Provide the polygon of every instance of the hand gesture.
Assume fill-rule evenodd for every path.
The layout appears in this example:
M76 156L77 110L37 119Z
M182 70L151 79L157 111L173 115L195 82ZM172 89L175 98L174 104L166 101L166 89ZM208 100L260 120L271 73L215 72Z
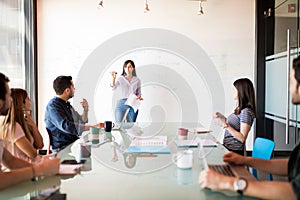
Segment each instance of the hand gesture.
M83 98L82 102L80 102L84 110L84 111L88 111L89 109L89 105L87 100Z
M137 99L135 100L145 100L140 96L139 96L135 98Z
M226 124L226 117L222 114L218 112L216 112L215 115L215 119L219 122L220 126L225 126Z
M113 79L116 79L117 73L116 71L112 71L111 74Z

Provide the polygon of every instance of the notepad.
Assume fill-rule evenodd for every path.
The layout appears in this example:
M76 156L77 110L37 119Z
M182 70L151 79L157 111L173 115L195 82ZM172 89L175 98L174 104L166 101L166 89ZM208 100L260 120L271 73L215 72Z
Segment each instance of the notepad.
M177 146L177 147L186 148L197 148L198 146L199 141L197 140L176 140L174 141Z
M59 173L57 174L62 175L75 175L79 173L81 168L82 168L83 164L75 164L77 165L71 164L61 164L59 169Z
M198 127L200 128L196 128L195 127L194 132L199 134L204 133L208 133L212 131L208 129L203 127Z
M129 146L126 150L125 152L129 154L170 154L170 148L167 146Z
M167 136L153 136L155 137L147 138L136 138L131 142L130 146L166 146L167 144Z
M201 147L217 147L218 144L212 140L210 139L199 139L199 143L203 146Z
M134 154L168 154L170 153L170 149L167 144L167 136L153 136L155 137L147 138L136 138L134 139L126 150L125 152L127 153Z

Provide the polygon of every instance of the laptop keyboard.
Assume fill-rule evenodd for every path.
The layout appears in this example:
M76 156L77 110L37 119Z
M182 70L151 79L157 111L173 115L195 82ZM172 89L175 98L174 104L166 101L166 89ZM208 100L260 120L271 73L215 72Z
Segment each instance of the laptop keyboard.
M208 165L209 168L219 173L227 176L231 176L233 177L235 176L230 168L230 166L228 165Z

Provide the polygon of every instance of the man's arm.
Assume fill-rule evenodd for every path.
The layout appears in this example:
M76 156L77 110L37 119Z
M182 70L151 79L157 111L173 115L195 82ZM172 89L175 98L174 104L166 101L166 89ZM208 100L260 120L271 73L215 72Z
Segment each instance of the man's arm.
M288 159L277 159L265 160L254 158L249 157L246 162L246 166L247 165L254 168L258 170L264 171L269 173L278 175L287 176L288 174Z
M287 175L288 173L288 159L278 159L264 160L256 158L242 156L232 152L227 152L223 157L223 161L229 163L231 163L239 165L246 165L258 169L256 170L261 170L267 172L278 175Z
M247 186L244 192L245 195L256 197L264 199L297 199L291 185L289 182L267 181L248 181ZM208 188L219 191L223 190L227 190L234 191L233 184L237 178L222 175L212 170L208 169L201 172L199 178L199 183L202 188Z
M0 179L6 181L0 181L0 189L2 189L21 182L27 180L29 180L35 176L31 164L21 159L19 159L13 156L10 152L5 149L4 148L3 157L3 164L10 169L11 169L11 171L5 172L0 172Z
M21 159L15 157L8 151L4 148L3 150L3 154L2 163L11 170L7 172L4 172L0 171L0 180L6 180L4 181L0 181L0 190L21 182L28 180L30 180L36 176L43 176L41 175L49 176L57 174L59 169L60 161L58 158L50 159L48 158L42 159L40 163L35 165L27 162Z

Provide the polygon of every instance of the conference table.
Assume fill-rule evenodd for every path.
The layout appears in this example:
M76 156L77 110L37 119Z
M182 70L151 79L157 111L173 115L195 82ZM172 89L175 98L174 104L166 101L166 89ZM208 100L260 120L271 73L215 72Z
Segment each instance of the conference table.
M111 142L107 140L104 130L100 130L99 143L91 144L93 137L89 132L84 132L80 139L59 152L57 155L61 160L72 159L81 159L85 161L79 173L75 175L58 175L50 177L44 177L37 181L26 181L1 191L0 194L0 199L35 199L41 192L54 187L58 188L57 193L66 194L66 199L106 199L139 199L162 199L164 200L173 199L254 199L246 196L241 196L233 192L218 192L201 188L198 183L199 174L204 168L203 156L210 163L219 164L223 163L222 156L228 151L220 144L199 148L200 147L189 148L193 153L193 163L191 169L179 169L174 161L174 156L177 152L186 150L186 148L178 148L175 142L178 138L177 131L179 127L184 127L188 129L188 138L193 140L198 138L216 141L214 132L202 133L198 133L195 131L199 124L197 123L179 123L154 122L150 123L145 123L123 124L121 128L111 131L113 137ZM148 154L134 155L133 161L129 166L128 163L126 149L134 137L149 138L160 135L167 136L167 141L170 152L169 154ZM85 142L91 145L91 155L86 158L80 157L80 144Z

